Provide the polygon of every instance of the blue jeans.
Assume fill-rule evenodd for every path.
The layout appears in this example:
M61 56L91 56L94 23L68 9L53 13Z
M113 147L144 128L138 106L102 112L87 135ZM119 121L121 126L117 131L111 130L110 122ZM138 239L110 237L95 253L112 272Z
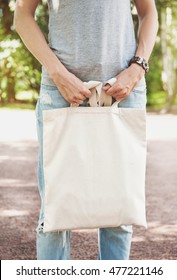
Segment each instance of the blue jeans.
M61 108L71 106L62 96L58 90L55 86L45 85L41 85L40 93L36 108L37 126L39 148L38 171L38 186L41 199L41 207L38 226L37 231L37 260L70 260L70 247L71 231L62 231L47 233L43 233L44 213L44 194L45 190L43 168L43 151L42 153L43 145L43 131L42 110L49 110L57 108ZM122 226L110 228L102 228L98 229L98 249L99 247L98 259L103 260L125 260L129 259L130 249L131 245L132 231L132 225L128 226ZM136 88L127 99L123 100L119 105L119 107L145 108L146 104L146 88L141 86L140 88ZM82 106L86 106L86 101L81 105Z

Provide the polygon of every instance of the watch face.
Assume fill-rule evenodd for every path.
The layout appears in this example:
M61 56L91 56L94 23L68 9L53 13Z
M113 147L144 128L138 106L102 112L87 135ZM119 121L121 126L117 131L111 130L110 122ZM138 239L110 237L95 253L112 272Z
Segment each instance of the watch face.
M142 60L144 59L139 57L138 61L141 65L142 64L144 60Z
M149 69L149 66L147 62L143 61L143 66L146 71L150 70Z

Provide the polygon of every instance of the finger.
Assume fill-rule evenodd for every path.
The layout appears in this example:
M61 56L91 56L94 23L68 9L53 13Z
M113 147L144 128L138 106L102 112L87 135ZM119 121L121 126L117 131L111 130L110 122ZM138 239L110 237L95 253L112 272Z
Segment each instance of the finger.
M79 105L83 103L83 100L77 99L70 101L71 104L76 104L74 105L78 104Z
M83 100L78 100L75 102L79 104L79 105L83 103Z
M123 93L125 94L116 93L112 96L117 99L118 98L126 98L130 95L128 94L127 94Z
M111 86L106 92L106 94L110 95L111 96L112 96L119 93L120 91L120 94L122 89L118 88L120 87L115 86Z
M74 96L74 100L77 100L75 99L80 100L84 101L87 97L84 95L79 93Z
M70 106L73 107L77 107L81 104L79 104L75 102L74 103L70 103Z
M83 103L86 98L85 97L81 98L74 97L74 99L73 97L71 103L78 103L79 105Z
M129 96L130 92L128 87L123 87L125 88L115 88L113 92L109 91L105 92L108 94L114 97L118 95L119 96L124 98Z
M92 94L91 91L87 91L89 92L85 92L84 95L86 98L90 98Z
M107 91L111 86L112 85L106 84L103 88L104 91Z
M87 98L91 97L92 94L91 91L86 88L85 88L79 93L85 96Z

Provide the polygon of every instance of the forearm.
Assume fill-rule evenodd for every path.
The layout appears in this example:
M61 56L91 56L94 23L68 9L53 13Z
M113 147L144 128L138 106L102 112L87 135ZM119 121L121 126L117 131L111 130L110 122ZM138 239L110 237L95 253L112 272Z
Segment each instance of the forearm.
M143 58L148 61L155 43L158 27L158 22L157 13L154 0L134 0L138 12L139 20L138 45L135 55ZM110 95L119 101L124 99L128 97L133 91L135 87L142 78L144 76L145 72L144 68L139 65L133 62L129 67L117 75L117 82L113 86L109 87L104 87L104 89L108 95Z
M138 39L138 46L136 52L136 56L138 56L142 57L148 61L153 49L155 42L158 29L158 19L157 12L154 6L152 7L150 7L148 11L147 10L145 14L141 14L140 12L139 18L139 22Z
M40 0L17 0L14 18L14 25L16 30L19 34L26 46L29 50L46 69L64 98L70 103L82 104L85 99L91 95L91 92L85 87L84 83L73 74L69 72L59 60L49 47L46 41L44 36L34 18L35 11Z
M26 46L29 50L36 58L47 70L50 76L55 79L55 74L59 75L61 79L63 79L67 76L68 72L67 70L52 51L51 50L48 45L42 32L41 31L32 14L19 8L16 8L14 19L14 22L15 28L18 33Z

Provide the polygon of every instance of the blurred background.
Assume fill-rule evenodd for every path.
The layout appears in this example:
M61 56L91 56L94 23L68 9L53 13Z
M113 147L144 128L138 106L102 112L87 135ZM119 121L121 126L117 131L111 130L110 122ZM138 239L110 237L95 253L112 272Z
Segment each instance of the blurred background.
M37 61L28 51L15 31L13 25L13 14L15 6L15 0L0 0L0 259L7 259L36 259L36 236L35 229L37 225L40 206L40 201L37 186L37 152L38 148L36 130L35 105L38 97L41 73L41 67ZM177 0L156 0L159 17L159 30L154 50L150 60L150 72L146 75L147 85L147 138L148 142L146 188L146 197L148 229L135 227L134 232L130 259L177 259L177 151L177 18ZM71 259L97 259L98 248L97 243L97 229L92 230L77 230L72 232L71 249ZM48 16L46 0L41 1L36 13L36 19L47 38L47 28ZM139 23L136 12L132 3L132 11L136 31Z
M34 57L27 50L14 30L13 23L13 15L15 4L15 0L0 0L0 105L8 107L34 108L37 98L39 90L41 70L41 67ZM150 60L150 71L146 77L147 81L148 95L147 109L151 110L167 112L177 112L177 27L177 0L156 0L159 17L159 21L160 25L155 47ZM48 16L46 0L42 0L38 8L36 14L36 18L45 35L47 36L47 26ZM138 19L135 11L132 6L135 28L137 28Z

